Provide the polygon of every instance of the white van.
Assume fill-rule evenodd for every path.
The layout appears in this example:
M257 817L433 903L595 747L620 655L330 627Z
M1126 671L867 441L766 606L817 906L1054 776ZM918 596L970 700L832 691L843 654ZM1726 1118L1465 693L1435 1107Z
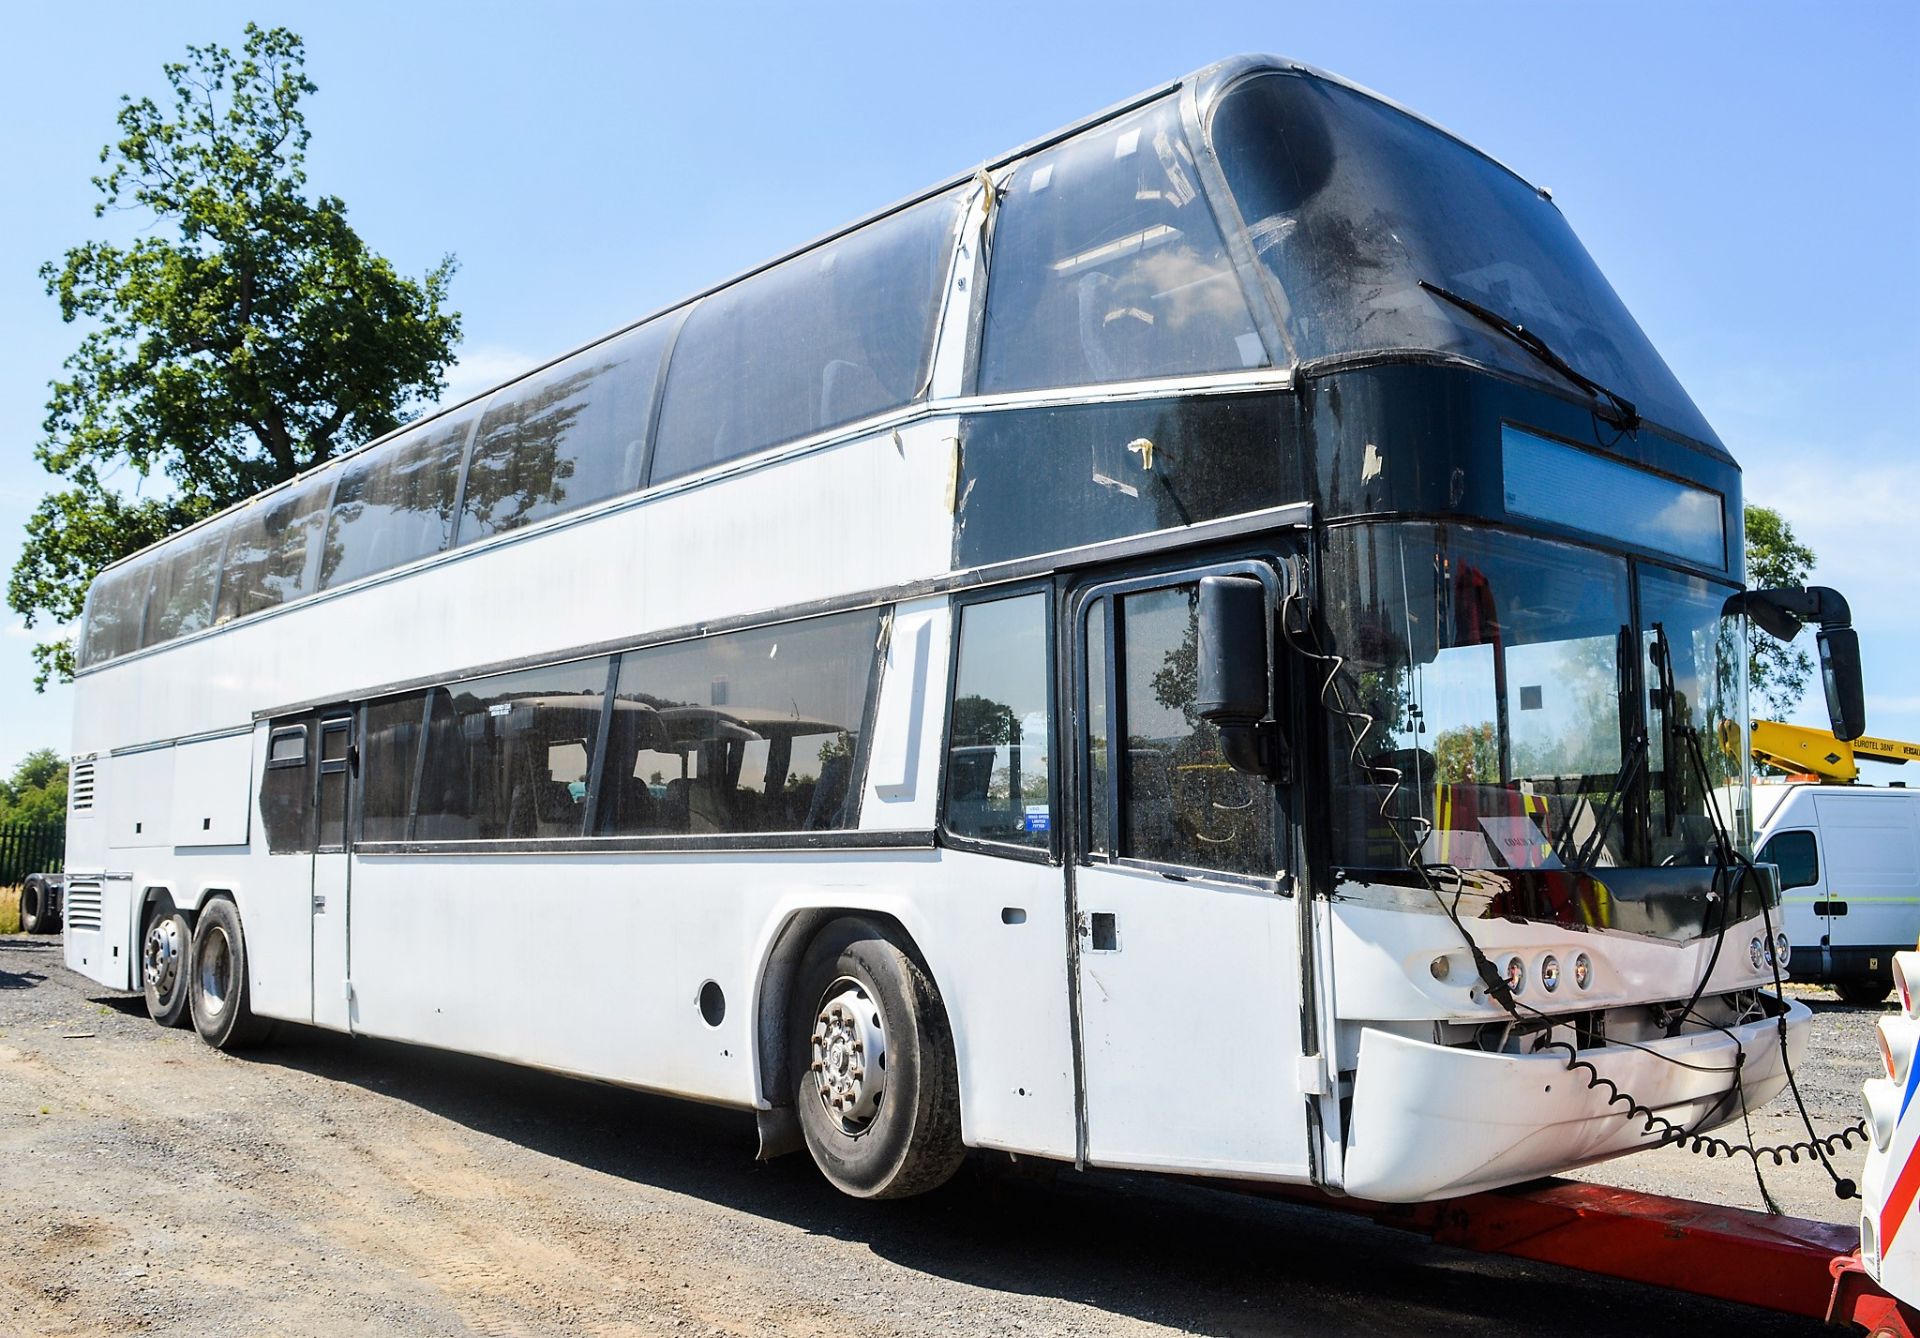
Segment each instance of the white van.
M1779 866L1783 891L1785 929L1791 944L1790 970L1797 981L1830 984L1842 1001L1863 1006L1881 1003L1892 988L1892 953L1912 950L1920 936L1920 789L1790 783L1754 785L1757 859Z

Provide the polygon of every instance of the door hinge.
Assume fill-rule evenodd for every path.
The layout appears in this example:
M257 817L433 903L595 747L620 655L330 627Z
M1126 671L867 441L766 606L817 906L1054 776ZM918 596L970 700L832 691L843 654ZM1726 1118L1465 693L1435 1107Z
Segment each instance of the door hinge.
M354 1002L355 996L355 989L352 980L345 980L343 983L343 998L350 1005Z
M324 894L314 894L312 898L312 910L316 913L324 913L326 906L326 898Z
M1325 1096L1332 1092L1324 1056L1317 1054L1299 1056L1296 1061L1296 1079L1301 1092L1306 1095Z

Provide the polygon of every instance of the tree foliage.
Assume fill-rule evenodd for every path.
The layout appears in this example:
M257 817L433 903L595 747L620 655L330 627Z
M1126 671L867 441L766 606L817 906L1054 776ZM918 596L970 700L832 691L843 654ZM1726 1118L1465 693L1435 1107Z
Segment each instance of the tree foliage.
M65 821L67 797L67 762L52 749L40 749L28 754L15 769L10 779L0 779L0 827L18 824L59 824Z
M140 238L127 247L99 241L80 244L40 272L65 321L86 331L53 384L36 458L66 485L42 500L28 523L26 545L9 582L8 602L32 626L78 619L86 585L104 564L390 429L441 391L459 334L459 314L443 309L455 263L451 255L417 279L406 277L362 242L338 196L308 197L304 162L309 136L300 103L317 88L304 74L304 46L297 34L248 24L240 56L221 46L188 47L187 60L164 67L173 105L164 110L152 98L122 98L118 141L102 149L95 214L132 210L143 216ZM58 640L36 647L41 683L72 670L70 647Z
M1812 549L1798 540L1791 526L1779 512L1765 506L1749 505L1745 508L1745 544L1748 584L1755 588L1803 587L1817 560ZM1815 672L1811 652L1796 642L1783 642L1755 629L1751 634L1749 657L1750 689L1756 716L1762 701L1774 716L1791 712L1804 696Z

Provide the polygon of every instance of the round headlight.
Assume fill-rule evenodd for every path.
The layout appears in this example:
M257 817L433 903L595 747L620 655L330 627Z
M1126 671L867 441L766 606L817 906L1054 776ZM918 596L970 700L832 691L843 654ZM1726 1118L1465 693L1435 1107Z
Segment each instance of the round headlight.
M1573 976L1574 982L1578 988L1584 990L1590 987L1592 980L1592 964L1588 954L1580 953L1575 958L1573 964Z
M1783 970L1787 968L1790 960L1790 940L1783 930L1775 935L1775 952L1778 963Z
M1549 993L1556 991L1560 981L1560 964L1555 956L1550 955L1545 957L1540 967L1540 979L1543 989Z
M1517 955L1509 958L1505 968L1505 980L1512 993L1517 996L1524 991L1526 972L1523 960Z
M1750 947L1750 959L1754 971L1759 972L1764 970L1768 961L1767 946L1760 937L1756 937L1751 940Z

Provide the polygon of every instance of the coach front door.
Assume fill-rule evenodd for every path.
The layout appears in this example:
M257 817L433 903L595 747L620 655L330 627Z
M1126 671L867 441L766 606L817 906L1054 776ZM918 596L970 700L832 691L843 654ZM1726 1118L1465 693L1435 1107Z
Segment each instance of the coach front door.
M314 809L318 826L314 845L312 891L312 1013L315 1024L349 1031L351 1019L348 980L349 853L356 751L353 714L322 714L319 724L319 748Z
M1078 820L1071 841L1076 974L1086 1159L1098 1165L1289 1176L1308 1170L1307 1113L1299 1076L1302 1032L1296 907L1277 874L1289 861L1276 786L1227 766L1216 729L1194 711L1198 581L1205 574L1256 576L1278 597L1279 574L1266 562L1232 562L1217 567L1102 581L1076 591L1060 643L1074 647L1067 678L1075 702Z

